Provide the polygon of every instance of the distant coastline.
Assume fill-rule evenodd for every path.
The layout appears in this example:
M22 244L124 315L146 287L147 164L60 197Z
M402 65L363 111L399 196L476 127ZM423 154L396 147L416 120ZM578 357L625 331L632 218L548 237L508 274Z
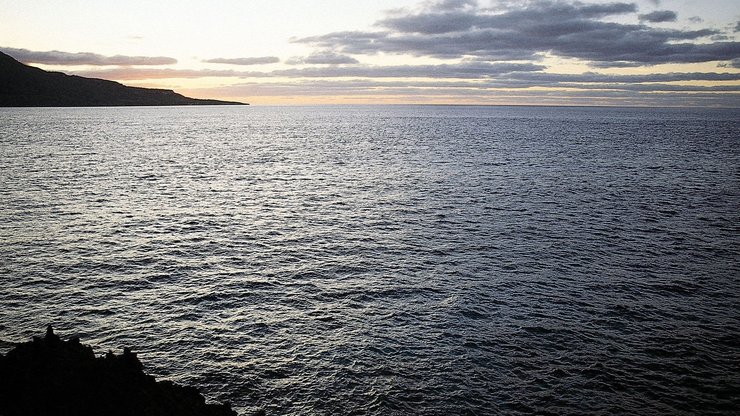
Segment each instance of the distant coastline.
M199 105L250 105L240 102L190 98L177 93L172 90L143 88L126 86L114 81L69 75L57 72L50 72L21 63L5 53L0 52L0 107L84 107L107 106L176 106Z

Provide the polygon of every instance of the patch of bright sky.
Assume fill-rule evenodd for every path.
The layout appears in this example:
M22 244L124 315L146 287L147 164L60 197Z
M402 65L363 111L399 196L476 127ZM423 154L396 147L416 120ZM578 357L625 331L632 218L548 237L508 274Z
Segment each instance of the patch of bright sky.
M222 57L279 56L282 60L294 55L305 55L310 50L303 45L289 42L290 38L317 35L333 31L366 29L383 16L383 10L405 4L412 5L417 1L379 0L371 2L355 2L343 0L303 1L299 0L147 1L100 1L0 0L0 45L41 51L56 50L71 52L93 52L106 55L156 55L175 57L182 64L200 64L201 59Z

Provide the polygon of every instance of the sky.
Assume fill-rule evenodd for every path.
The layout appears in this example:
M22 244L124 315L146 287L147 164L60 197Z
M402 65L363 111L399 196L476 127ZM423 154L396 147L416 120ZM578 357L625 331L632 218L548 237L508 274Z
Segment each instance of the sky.
M171 89L190 97L235 100L257 104L331 104L360 103L669 106L740 107L740 0L653 0L617 1L585 0L375 0L371 2L340 0L214 0L210 1L0 0L0 50L29 65L70 74L115 80L127 85Z

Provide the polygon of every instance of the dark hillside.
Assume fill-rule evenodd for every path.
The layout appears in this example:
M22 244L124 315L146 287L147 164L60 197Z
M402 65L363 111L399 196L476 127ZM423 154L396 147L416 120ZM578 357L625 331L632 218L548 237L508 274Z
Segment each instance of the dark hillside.
M243 105L243 103L225 101L188 98L171 90L131 87L112 81L68 75L57 72L48 72L41 69L25 65L6 54L0 52L0 106L17 106L21 107L36 106L42 107L55 106L63 107L110 106L162 106L185 105Z

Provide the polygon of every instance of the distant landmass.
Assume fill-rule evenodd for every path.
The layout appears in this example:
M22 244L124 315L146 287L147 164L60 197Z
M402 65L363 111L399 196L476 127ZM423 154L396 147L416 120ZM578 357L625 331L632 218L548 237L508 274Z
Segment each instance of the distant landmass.
M130 87L113 81L69 75L58 72L50 72L23 64L5 53L0 52L0 107L57 107L120 106L169 106L192 105L248 105L244 103L205 99L198 99L186 97L171 90Z

